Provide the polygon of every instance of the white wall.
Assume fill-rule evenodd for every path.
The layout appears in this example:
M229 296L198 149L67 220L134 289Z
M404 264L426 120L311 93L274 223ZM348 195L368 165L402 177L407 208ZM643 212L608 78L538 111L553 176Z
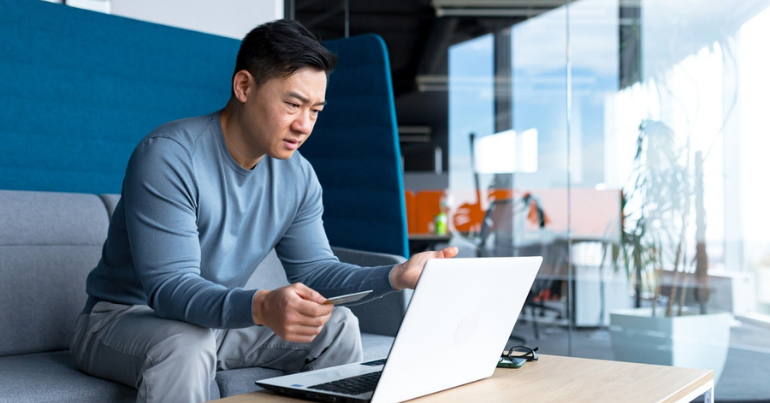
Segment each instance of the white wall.
M68 6L75 7L83 9L105 13L109 13L110 5L110 0L68 0L67 3ZM43 0L52 3L62 4L64 2L61 0Z
M107 0L68 0L67 5L84 9L105 13L110 13L110 2Z
M110 13L115 15L213 34L237 39L241 39L253 28L262 23L284 17L284 0L125 0L110 0Z

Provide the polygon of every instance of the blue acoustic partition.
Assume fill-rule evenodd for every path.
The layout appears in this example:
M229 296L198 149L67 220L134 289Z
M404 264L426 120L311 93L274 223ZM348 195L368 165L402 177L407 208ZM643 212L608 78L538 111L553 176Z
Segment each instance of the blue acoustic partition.
M230 81L240 41L93 12L37 0L0 0L0 189L60 191L95 193L119 193L128 158L138 141L157 126L170 120L209 113L224 106L230 95Z
M323 187L325 212L323 217L326 231L332 245L349 248L408 256L407 226L402 171L389 62L386 46L379 36L368 34L359 36L325 42L325 46L338 55L339 63L329 80L326 96L327 103L317 122L313 133L301 149L302 154L311 162Z
M37 0L0 0L0 189L74 192L100 194L120 193L126 164L136 144L154 128L171 120L210 113L224 106L229 98L232 72L241 41L103 14ZM324 190L325 227L333 246L408 256L401 170L387 51L380 37L365 35L360 37L326 42L327 46L339 55L339 66L331 77L327 93L329 104L321 115L315 131L301 151L314 165Z

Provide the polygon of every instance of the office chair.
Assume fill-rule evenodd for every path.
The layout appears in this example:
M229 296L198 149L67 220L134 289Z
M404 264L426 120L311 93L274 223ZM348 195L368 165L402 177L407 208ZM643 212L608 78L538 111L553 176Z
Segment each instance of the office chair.
M557 320L563 318L562 310L546 305L541 296L560 290L562 281L559 277L567 267L568 253L566 240L550 239L546 236L528 237L525 233L526 220L534 221L538 229L543 229L548 219L534 195L526 194L521 197L496 200L491 202L486 212L476 242L478 257L501 256L544 256L540 272L527 297L523 310L529 310L532 320L535 338L539 340L539 330L536 316L544 317L547 311L555 312ZM522 336L512 335L512 338L523 340Z

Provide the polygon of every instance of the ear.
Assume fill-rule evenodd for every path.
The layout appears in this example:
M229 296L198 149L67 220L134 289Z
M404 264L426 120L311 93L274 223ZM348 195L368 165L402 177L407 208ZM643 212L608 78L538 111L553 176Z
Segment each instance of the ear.
M245 103L251 93L250 88L251 84L254 80L252 75L246 70L240 70L234 75L233 80L233 91L235 98L239 100L241 103Z

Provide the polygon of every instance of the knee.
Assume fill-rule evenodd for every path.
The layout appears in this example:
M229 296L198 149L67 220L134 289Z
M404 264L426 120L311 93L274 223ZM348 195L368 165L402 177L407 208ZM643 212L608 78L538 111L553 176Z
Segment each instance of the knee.
M346 307L335 307L329 320L324 327L323 331L313 342L313 347L311 354L313 358L306 360L306 365L301 370L307 370L345 364L363 360L363 353L361 336L357 317Z
M348 332L355 333L360 338L359 322L358 319L349 308L343 307L335 307L332 313L332 316L327 324L338 327L344 332Z
M148 353L148 358L156 365L161 362L167 362L179 368L196 368L213 374L215 371L217 358L216 353L216 338L212 330L205 328L192 325L184 331L170 335L162 341L156 344Z
M327 324L328 330L333 336L336 341L335 345L341 345L351 349L356 352L362 349L361 345L362 341L358 318L353 314L351 310L345 307L336 307L332 313L332 317Z

